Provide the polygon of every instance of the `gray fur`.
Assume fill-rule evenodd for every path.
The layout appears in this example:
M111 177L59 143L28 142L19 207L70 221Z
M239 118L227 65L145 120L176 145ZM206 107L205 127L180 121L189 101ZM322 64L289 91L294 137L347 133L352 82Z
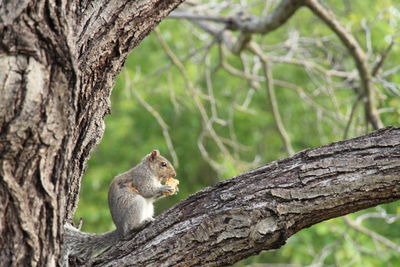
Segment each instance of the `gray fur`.
M92 257L96 252L100 252L105 249L117 243L119 239L131 232L139 230L153 220L154 209L153 202L164 196L164 193L174 192L174 187L162 185L160 181L175 176L176 174L174 169L170 162L159 154L158 150L154 150L144 158L138 165L124 173L117 175L112 182L109 189L108 198L110 211L114 222L116 226L116 230L101 234L92 234L81 232L70 224L65 224L64 228L65 232L64 236L66 244L66 258L69 255L77 256L86 259Z
M108 232L101 234L94 234L82 232L77 229L70 224L66 223L64 226L64 238L66 245L66 250L69 256L70 255L78 256L85 259L89 258L100 252L117 243L117 242L121 237L116 230Z

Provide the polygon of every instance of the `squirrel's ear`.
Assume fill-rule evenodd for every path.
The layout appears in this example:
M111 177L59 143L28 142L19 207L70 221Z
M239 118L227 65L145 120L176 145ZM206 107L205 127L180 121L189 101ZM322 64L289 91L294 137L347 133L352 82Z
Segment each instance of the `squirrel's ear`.
M156 149L154 150L149 154L148 158L150 161L154 161L156 157L158 157L160 154L160 152Z

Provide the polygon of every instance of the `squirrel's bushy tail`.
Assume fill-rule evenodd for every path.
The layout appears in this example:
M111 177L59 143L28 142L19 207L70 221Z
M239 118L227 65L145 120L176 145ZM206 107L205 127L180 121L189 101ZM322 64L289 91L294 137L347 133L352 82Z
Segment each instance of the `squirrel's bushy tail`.
M67 222L64 226L64 239L68 255L75 256L85 259L92 257L96 252L100 252L105 249L117 243L119 239L119 235L117 230L112 231L101 234L94 234L82 232Z

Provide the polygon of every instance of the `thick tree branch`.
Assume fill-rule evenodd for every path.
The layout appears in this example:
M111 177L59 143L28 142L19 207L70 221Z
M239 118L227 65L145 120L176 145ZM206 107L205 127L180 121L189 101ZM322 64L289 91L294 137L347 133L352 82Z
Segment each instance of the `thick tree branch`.
M121 242L89 264L95 266L147 266L162 262L163 266L209 266L230 264L261 251L281 247L289 237L302 229L328 219L344 215L355 211L400 199L400 128L389 127L364 136L300 152L292 157L274 162L222 182L211 188L207 188L191 196L158 217L154 223L135 235L130 240Z
M251 16L240 13L235 16L228 17L226 18L217 16L193 14L186 11L175 11L168 16L170 18L175 18L193 20L197 21L200 20L215 22L220 23L224 23L227 29L241 31L250 34L252 33L265 34L274 30L278 28L282 25L304 4L304 0L282 0L278 5L273 12L266 16L262 17Z
M88 71L98 65L104 65L105 61L110 66L116 64L121 65L129 52L173 9L185 0L166 0L112 1L103 0L101 1L89 2L82 12L78 14L75 40L77 47L79 63L81 70Z
M229 48L231 52L236 54L240 53L251 39L251 34L266 34L278 28L288 21L300 7L304 5L304 0L282 0L274 10L269 15L260 18L255 16L251 16L241 13L227 18L209 15L205 15L193 14L186 11L175 11L168 16L168 18L188 19L223 42ZM233 44L230 34L225 29L242 32L239 37ZM208 22L223 23L223 27L212 25Z

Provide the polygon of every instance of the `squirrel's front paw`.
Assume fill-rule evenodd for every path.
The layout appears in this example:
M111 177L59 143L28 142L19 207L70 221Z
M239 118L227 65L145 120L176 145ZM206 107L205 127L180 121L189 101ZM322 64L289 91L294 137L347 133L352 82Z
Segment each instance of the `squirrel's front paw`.
M167 195L172 195L177 194L177 193L179 190L178 186L179 182L180 181L171 177L169 178L165 181L165 186L170 186L174 188L174 191L170 193L164 193L164 195L169 196Z
M172 194L176 191L175 187L170 186L168 185L164 185L166 186L162 186L161 191L162 193L167 195Z

